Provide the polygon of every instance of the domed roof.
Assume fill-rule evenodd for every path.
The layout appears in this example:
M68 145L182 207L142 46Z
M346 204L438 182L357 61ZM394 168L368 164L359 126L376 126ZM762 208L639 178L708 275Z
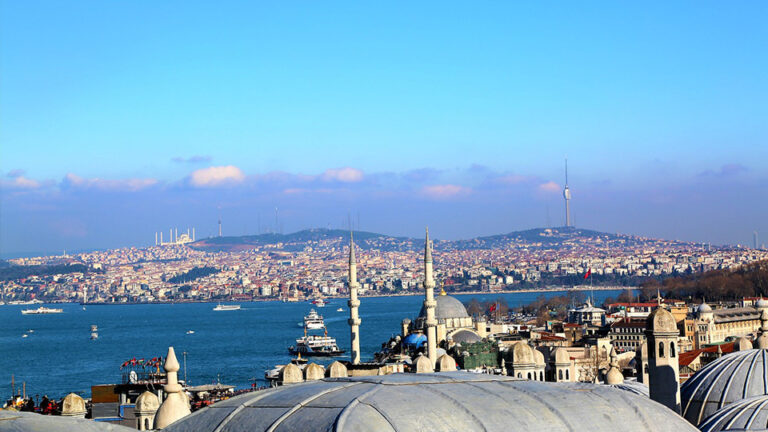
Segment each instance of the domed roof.
M697 425L716 411L730 404L752 396L768 394L768 350L753 350L738 351L719 358L698 371L681 386L681 397L682 415L692 424Z
M748 398L731 404L717 411L706 419L699 427L701 431L706 432L737 431L765 431L768 423L768 395L761 395Z
M77 413L81 413L86 412L85 402L83 398L78 395L74 393L69 393L62 401L62 415Z
M469 317L465 306L457 298L447 295L439 295L435 297L436 302L435 315L436 319L459 318ZM423 305L419 313L419 317L426 317L426 311Z
M427 337L425 335L418 333L412 333L408 335L403 339L403 344L410 347L415 348L419 348L427 341Z
M698 306L697 311L699 314L703 313L712 312L712 308L706 303L704 302Z
M154 412L159 408L160 404L159 398L153 393L149 391L145 391L136 399L135 410L138 412Z
M513 344L511 351L513 364L518 366L523 365L535 365L535 357L534 350L526 342L520 341Z
M473 331L465 329L461 329L449 335L448 338L452 341L456 343L460 343L464 344L474 343L482 341L482 338L478 334Z
M597 432L614 432L618 424L625 430L695 432L695 428L669 409L647 398L599 385L574 383L552 383L518 380L510 377L456 372L399 374L331 379L309 382L240 395L217 403L180 420L166 428L167 432L229 430L272 431L346 431L373 430L385 432L422 430L443 431L508 431L511 423L516 430L587 430Z
M135 432L136 429L104 422L99 422L88 419L60 416L54 416L42 415L30 412L21 412L6 410L0 410L0 430L7 431L35 431L58 432L69 432L73 431L84 432Z
M759 309L764 308L768 308L768 300L765 300L767 299L761 297L755 304L755 307Z
M667 310L662 307L657 307L648 317L646 323L646 329L651 331L667 333L678 332L674 316Z

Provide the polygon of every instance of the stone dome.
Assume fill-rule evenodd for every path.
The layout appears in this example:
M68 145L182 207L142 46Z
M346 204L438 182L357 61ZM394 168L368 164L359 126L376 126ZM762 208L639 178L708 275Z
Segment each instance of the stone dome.
M621 383L617 384L610 384L607 386L614 388L632 393L640 396L649 397L649 387L642 383L638 382L634 380L625 380Z
M706 303L703 302L698 306L697 311L699 314L704 313L708 313L713 311L711 307Z
M136 400L135 411L140 412L156 412L160 405L159 399L156 394L149 391L144 391Z
M570 365L570 353L564 347L560 347L555 349L554 353L555 355L555 363L559 365L564 365L562 364Z
M61 412L63 416L85 414L87 411L85 406L85 402L82 397L74 393L70 393L62 400L62 408Z
M594 432L614 432L619 424L623 430L658 432L696 432L695 428L671 410L647 398L600 385L576 383L552 383L519 380L510 377L458 372L442 372L421 374L396 374L315 381L240 395L217 403L182 419L167 428L166 432L194 432L243 430L254 431L375 431L387 432L425 430L441 432L464 431L509 431L512 424L515 430L548 431L588 430Z
M462 329L449 335L448 339L452 341L452 342L466 344L480 342L482 339L478 334L473 331Z
M646 330L655 332L668 333L677 333L678 331L675 318L670 312L662 307L657 307L648 317L646 323Z
M765 431L768 423L768 395L761 395L748 398L731 404L717 411L706 419L698 428L703 432L740 431Z
M681 386L681 399L682 415L690 422L695 425L699 425L703 420L725 406L749 397L768 394L768 350L758 350L752 349L732 353L715 360L698 371Z
M457 298L447 295L439 295L435 297L436 302L435 315L435 319L461 318L470 317L465 307ZM426 318L426 311L423 304L418 316L421 318Z
M533 366L535 363L535 357L534 350L526 343L521 341L515 343L512 347L511 351L512 355L512 359L513 365L518 367L522 365L529 365Z
M768 308L768 300L765 300L767 299L761 297L755 304L755 307L759 309L766 308Z

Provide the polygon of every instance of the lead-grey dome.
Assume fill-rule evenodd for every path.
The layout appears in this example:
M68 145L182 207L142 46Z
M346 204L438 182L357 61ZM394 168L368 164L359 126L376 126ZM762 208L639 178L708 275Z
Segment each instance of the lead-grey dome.
M439 295L435 297L436 302L435 315L435 319L462 318L469 317L465 306L457 298L447 295ZM426 318L426 312L423 304L418 316L421 318Z
M314 431L412 431L416 430L445 431L508 431L513 424L515 430L545 430L554 432L580 430L614 432L619 424L624 430L692 432L697 430L669 409L647 398L600 385L571 383L563 384L519 380L503 376L480 375L463 372L427 373L328 379L285 386L238 396L203 409L168 427L166 432L201 431Z
M681 386L681 397L682 415L690 422L695 425L699 425L703 420L725 406L749 397L768 394L768 351L755 349L738 351L719 358L698 371Z
M482 339L476 332L465 329L461 329L449 335L448 337L451 341L456 343L467 344L474 343L482 341Z
M699 427L702 432L748 431L764 431L768 430L768 395L762 395L745 399L731 404L719 410L707 418Z
M72 431L85 432L135 432L135 429L113 424L102 422L98 422L88 419L77 418L61 416L50 416L27 412L20 412L5 410L0 410L0 432L35 431L58 432L68 432Z

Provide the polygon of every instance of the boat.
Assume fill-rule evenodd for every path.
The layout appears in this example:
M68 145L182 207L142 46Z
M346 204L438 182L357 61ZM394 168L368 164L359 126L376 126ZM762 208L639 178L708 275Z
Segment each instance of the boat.
M90 338L92 340L98 339L99 336L97 332L92 332Z
M313 330L321 329L325 327L324 322L323 316L318 314L314 309L311 309L308 315L303 318L303 324L299 322L299 326L304 327L308 329Z
M336 343L336 339L328 336L326 330L323 335L308 335L305 326L304 336L296 340L296 344L287 348L292 355L311 357L312 356L329 357L342 355L345 351L340 349Z
M189 335L191 334L193 334L196 333L192 330L189 330L185 333Z
M311 302L318 307L323 307L327 304L326 303L322 298L319 298Z
M344 309L340 307L337 309L337 312L344 312Z
M225 305L219 304L212 310L216 311L227 311L240 310L241 306L239 305Z
M28 334L24 334L23 333L22 338L27 338L28 336Z
M26 309L21 311L22 314L49 314L62 313L64 309L56 308L52 308L42 307L42 306L36 309Z

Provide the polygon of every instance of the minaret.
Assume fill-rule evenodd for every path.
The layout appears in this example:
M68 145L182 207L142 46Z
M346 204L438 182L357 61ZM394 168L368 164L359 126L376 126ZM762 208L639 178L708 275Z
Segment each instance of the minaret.
M167 382L163 388L165 395L165 399L156 413L154 425L155 429L162 429L181 418L190 414L189 400L184 392L183 388L178 382L178 373L180 366L176 357L173 347L169 347L164 366L166 372Z
M158 234L156 231L155 236L155 246L159 245L158 244Z
M679 414L681 410L681 401L679 381L678 337L679 333L674 316L668 311L662 307L657 307L647 318L645 331L648 353L648 374L649 398L666 406Z
M163 243L163 233L161 230L160 235L160 245L163 245L164 241Z
M193 226L192 231L192 241L195 241L195 229Z
M436 302L434 298L434 291L435 283L433 277L433 272L432 247L429 237L428 227L426 233L424 264L424 279L423 286L425 290L425 298L424 305L426 312L426 327L427 343L428 349L427 354L433 365L437 362L436 346L436 328L437 322L435 318L435 314Z
M351 332L351 353L350 353L352 364L359 364L360 360L360 352L359 327L361 323L361 319L359 318L358 309L360 302L358 299L358 292L359 284L357 280L357 272L355 254L355 247L352 232L350 235L349 268L348 282L349 284L349 298L348 305L350 313L349 323Z
M571 193L568 186L568 179L567 162L567 158L565 161L565 185L564 189L563 194L565 201L566 218L566 222L565 227L571 227L570 202L571 197Z

